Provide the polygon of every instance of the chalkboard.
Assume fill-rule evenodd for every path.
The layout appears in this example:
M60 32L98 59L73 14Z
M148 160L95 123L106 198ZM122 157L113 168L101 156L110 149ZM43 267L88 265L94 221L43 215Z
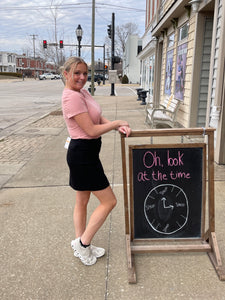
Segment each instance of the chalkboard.
M133 239L172 239L201 238L203 233L204 228L203 215L205 188L205 152L206 147L203 142L198 144L160 145L133 145L129 146L131 175L130 180L131 234Z

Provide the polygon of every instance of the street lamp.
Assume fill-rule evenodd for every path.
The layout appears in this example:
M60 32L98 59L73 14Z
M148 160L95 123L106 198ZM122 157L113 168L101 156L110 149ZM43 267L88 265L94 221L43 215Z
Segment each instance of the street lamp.
M81 45L80 45L82 38L83 31L81 25L79 24L76 30L76 34L78 42L78 55L80 58L80 53Z

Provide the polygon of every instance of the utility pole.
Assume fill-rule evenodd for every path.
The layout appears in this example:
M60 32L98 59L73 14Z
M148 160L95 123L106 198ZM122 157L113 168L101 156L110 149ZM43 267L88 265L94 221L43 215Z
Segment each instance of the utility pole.
M95 44L95 0L92 0L92 35L91 52L91 83L91 95L94 95L94 76L95 60L94 56Z
M33 42L33 46L34 60L34 77L36 80L36 64L35 49L35 44L36 36L39 36L34 34L29 36L32 36Z
M103 85L105 85L105 43L103 46Z
M111 69L114 70L114 53L115 55L114 51L115 37L115 15L116 14L112 13L112 18L111 35ZM111 96L115 96L115 94L114 89L115 91L114 83L111 83Z

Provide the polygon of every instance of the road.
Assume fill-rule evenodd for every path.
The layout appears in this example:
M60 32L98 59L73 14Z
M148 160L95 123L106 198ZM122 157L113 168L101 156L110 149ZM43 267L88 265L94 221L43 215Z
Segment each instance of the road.
M0 83L1 94L0 95L0 137L8 135L15 131L19 127L26 125L36 119L52 110L60 105L61 98L61 94L63 89L63 85L61 80L55 80L53 81L49 80L45 81L33 80L10 80L12 81L1 80Z
M44 80L44 81L29 79L23 81L19 78L14 80L0 80L0 88L1 92L0 97L0 139L11 134L20 128L26 126L42 116L60 107L61 105L61 96L64 86L61 80ZM115 90L115 96L128 96L136 94L135 86L116 85ZM111 91L111 84L105 84L107 85L96 86L96 90L95 95L110 95ZM87 81L86 88L91 84Z

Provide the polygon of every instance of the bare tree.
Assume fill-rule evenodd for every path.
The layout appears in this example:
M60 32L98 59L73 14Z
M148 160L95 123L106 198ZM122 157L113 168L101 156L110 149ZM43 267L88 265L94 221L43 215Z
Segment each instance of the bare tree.
M118 56L122 57L125 50L125 46L128 35L132 35L139 34L138 28L137 24L133 23L130 22L119 26L116 26L115 35L115 46L116 52Z
M58 43L58 38L59 34L58 32L58 28L59 8L62 2L62 0L58 1L55 5L53 0L51 0L50 8L51 17L49 17L50 19L54 24L54 29L52 33L51 34L52 37L50 42L55 44L55 46L47 46L47 49L43 49L42 41L40 41L39 52L39 56L47 60L52 62L57 66L64 64L65 58L63 49L59 49L57 45Z
M53 2L54 0L51 1L50 9L54 22L54 42L57 44L58 37L56 36L58 35L57 28L57 21L58 11L58 7L57 5L53 7ZM59 46L55 46L55 57L56 63L58 66L59 62L58 47Z

